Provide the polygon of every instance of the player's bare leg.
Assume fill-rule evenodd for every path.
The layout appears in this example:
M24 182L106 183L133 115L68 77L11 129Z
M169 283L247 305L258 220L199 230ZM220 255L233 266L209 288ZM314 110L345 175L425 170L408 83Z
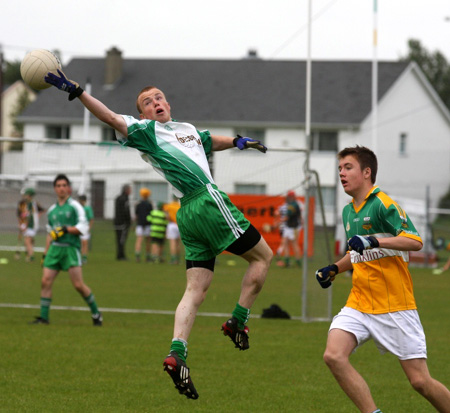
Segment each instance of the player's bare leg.
M324 360L340 386L362 413L369 413L376 410L376 406L371 394L369 387L363 378L350 363L349 358L351 353L358 344L354 335L344 330L334 329L329 332L326 349L324 355Z
M25 236L24 238L24 242L26 250L26 261L29 262L33 259L34 245L34 241L33 237Z
M52 298L52 287L53 283L57 276L59 271L45 267L44 267L43 271L43 275L41 281L40 309L40 316L36 317L30 324L49 324L49 312L51 304Z
M265 240L262 237L259 242L251 249L240 256L248 261L249 265L242 281L240 298L239 299L239 304L246 308L251 308L263 286L273 257L273 253Z
M197 267L187 269L187 284L185 292L176 310L175 314L174 337L183 339L187 342L199 307L203 302L206 296L207 291L211 283L213 276L213 271L205 268Z
M137 262L140 262L140 258L142 242L143 237L142 236L138 236L136 237L135 248L135 258Z
M187 350L187 343L198 309L203 302L213 277L213 271L209 269L201 267L192 267L187 270L187 284L185 292L175 312L174 337L169 355L165 359L163 363L164 369L170 376L180 394L192 399L196 399L199 397L194 385L190 376L190 371L186 364Z
M441 383L430 376L427 364L426 359L412 359L410 360L400 360L400 363L413 388L431 403L436 409L438 411L442 413L450 413L450 391Z
M249 265L242 281L240 298L234 310L230 319L223 323L222 328L224 335L228 336L239 350L247 350L249 347L248 335L249 329L246 325L250 312L252 306L264 284L273 255L272 251L262 237L255 246L240 256L249 262Z
M95 298L91 290L84 282L82 274L82 266L76 266L74 267L70 267L68 271L72 284L74 287L80 294L86 302L90 308L93 322L94 326L102 326L103 319L101 313L98 308Z

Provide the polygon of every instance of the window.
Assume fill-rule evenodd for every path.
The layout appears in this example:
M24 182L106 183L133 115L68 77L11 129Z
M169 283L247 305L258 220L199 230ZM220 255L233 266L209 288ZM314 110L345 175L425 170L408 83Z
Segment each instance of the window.
M235 131L235 135L239 134L240 135L244 137L249 137L253 139L261 141L261 143L265 144L265 131L264 129L254 128L237 128Z
M407 153L407 137L408 137L406 133L402 133L400 134L399 145L399 154L402 155L406 155Z
M311 136L311 145L310 149L313 151L328 151L337 152L338 144L338 133L335 131L312 131Z
M46 137L50 139L70 139L70 128L69 126L61 125L47 125L45 131Z
M116 142L116 139L115 130L109 127L103 127L102 130L102 142L109 142L113 141Z
M334 212L336 203L336 187L326 186L321 186L321 193L325 212ZM320 201L317 187L311 187L311 195L315 197L316 208L320 208Z
M257 195L262 195L266 194L266 185L264 184L242 184L236 183L235 185L235 189L234 193L236 194Z

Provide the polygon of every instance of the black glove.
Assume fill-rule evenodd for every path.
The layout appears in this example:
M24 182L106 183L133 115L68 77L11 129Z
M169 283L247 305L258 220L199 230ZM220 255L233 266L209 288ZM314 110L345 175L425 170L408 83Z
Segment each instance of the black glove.
M330 287L335 278L339 271L338 266L334 264L331 264L328 266L320 269L316 271L316 278L322 288L326 288Z
M45 261L46 254L43 254L41 258L40 264L41 262L41 267L45 266L44 265L44 261Z
M69 93L69 102L80 96L84 91L77 82L68 79L65 75L61 70L57 69L60 76L54 74L49 71L44 79L46 82L52 85L65 92Z
M61 227L58 227L54 229L50 232L50 236L52 237L53 241L56 241L63 236L68 233L67 227L65 226Z
M348 242L348 248L357 252L362 255L364 251L365 250L379 247L379 243L377 239L375 237L371 236L364 236L354 235Z
M255 140L247 137L243 137L239 135L237 135L237 136L233 141L233 145L239 149L242 150L250 148L253 148L258 150L264 153L267 151L267 147L262 144L259 140Z

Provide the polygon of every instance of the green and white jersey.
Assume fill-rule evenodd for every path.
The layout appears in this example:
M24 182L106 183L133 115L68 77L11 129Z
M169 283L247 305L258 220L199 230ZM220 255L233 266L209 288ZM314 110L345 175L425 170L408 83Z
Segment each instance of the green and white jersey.
M83 206L85 212L86 218L88 222L92 220L94 217L94 215L92 207L90 205L87 205Z
M171 184L174 188L175 195L180 198L209 183L214 184L207 160L212 151L212 139L209 131L199 132L192 124L173 121L162 123L147 119L139 120L131 116L122 115L127 125L128 136L124 136L116 131L117 139L122 145L132 147L140 151L142 159L151 164L153 168Z
M59 205L58 203L53 204L47 211L48 224L47 225L47 231L49 232L53 229L64 226L74 226L84 235L88 233L88 225L84 209L80 203L69 197L63 205ZM80 248L80 237L81 236L67 233L57 241L53 241L51 245L68 246L72 246Z

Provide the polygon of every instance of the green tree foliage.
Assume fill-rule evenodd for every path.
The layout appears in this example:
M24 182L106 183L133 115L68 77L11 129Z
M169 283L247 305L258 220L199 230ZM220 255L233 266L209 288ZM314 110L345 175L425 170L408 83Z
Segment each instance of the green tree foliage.
M25 88L20 94L15 105L11 113L11 120L14 127L15 132L16 136L23 137L23 123L19 122L17 118L21 113L29 104L31 101L29 93Z
M20 67L21 63L20 61L16 61L10 62L6 61L5 63L4 70L4 76L3 80L4 84L9 85L13 84L15 81L20 80L22 79L20 73Z
M406 57L402 58L403 61L413 61L417 63L428 79L447 107L450 108L450 64L442 53L438 51L430 52L423 46L419 40L411 39L408 42L409 51Z

